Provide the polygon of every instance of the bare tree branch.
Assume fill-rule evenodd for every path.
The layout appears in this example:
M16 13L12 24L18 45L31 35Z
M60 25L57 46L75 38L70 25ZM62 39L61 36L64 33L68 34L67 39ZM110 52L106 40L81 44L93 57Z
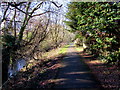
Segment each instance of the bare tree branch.
M20 9L15 5L9 2L7 3L12 6L13 7L14 7L25 14L30 15L28 16L32 16L28 13L27 13Z
M5 18L8 8L9 10L9 5L8 5L3 15L3 18L1 22L2 22L7 18Z
M37 16L38 16L48 13L53 11L48 11L38 14L32 16L32 17Z
M15 6L18 6L24 3L27 3L25 2L18 2L20 3L15 3Z
M42 1L41 3L36 6L32 11L31 13L34 13L34 11L40 8L43 3Z
M62 7L62 3L59 7L55 2L52 1L52 2L55 6L59 8Z
M30 17L39 16L48 13L48 12L52 12L52 11L46 11L46 12L35 15L32 16L33 13L34 13L34 11L35 11L40 8L43 3L42 1L40 4L37 5L32 11L31 13L27 13L17 7L18 6L23 3L19 3L19 4L12 4L12 3L8 2L9 5L11 5L12 7L14 7L25 14L29 15ZM52 2L54 5L59 8L62 7L62 5L58 6L55 2ZM24 2L23 2L24 3Z

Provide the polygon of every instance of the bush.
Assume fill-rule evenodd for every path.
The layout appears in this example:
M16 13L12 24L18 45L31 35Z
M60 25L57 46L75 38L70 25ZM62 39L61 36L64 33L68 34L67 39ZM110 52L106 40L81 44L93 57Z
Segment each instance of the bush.
M11 35L5 35L3 36L2 37L2 43L4 47L13 47L11 46L15 45L15 37Z

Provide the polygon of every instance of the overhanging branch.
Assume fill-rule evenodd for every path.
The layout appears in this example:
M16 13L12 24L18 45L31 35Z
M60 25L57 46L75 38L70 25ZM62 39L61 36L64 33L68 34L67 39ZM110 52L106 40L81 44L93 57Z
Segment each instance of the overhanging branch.
M38 16L48 13L53 11L48 11L38 14L32 16L32 17L37 16Z
M9 2L7 3L13 7L15 7L15 8L23 13L28 15L30 16L32 16L28 14L30 13L27 13L20 9L15 5Z

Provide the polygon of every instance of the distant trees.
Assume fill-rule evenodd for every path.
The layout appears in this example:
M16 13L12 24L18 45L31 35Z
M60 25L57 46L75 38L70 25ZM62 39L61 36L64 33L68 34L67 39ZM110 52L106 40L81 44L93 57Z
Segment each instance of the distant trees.
M47 51L44 44L47 42L48 45L46 46L49 50L52 47L57 47L61 43L66 40L66 38L65 36L69 33L65 33L68 31L63 31L64 27L64 24L61 24L59 20L60 20L59 16L57 15L57 11L63 6L58 3L50 1L42 1L38 2L6 2L0 3L0 9L3 13L2 14L2 18L0 22L1 26L2 36L2 45L3 43L2 55L3 79L3 83L7 80L8 76L8 67L10 63L10 61L13 62L17 59L20 58L28 58L26 59L34 58L35 60L34 55L38 52ZM53 46L52 44L53 42ZM48 47L49 45L49 49Z
M70 2L72 3L68 4L68 12L66 15L66 17L70 20L65 23L72 29L69 31L76 32L77 32L77 35L83 36L85 37L87 41L85 42L89 43L89 51L91 51L91 53L96 55L100 57L100 58L104 60L108 63L117 63L118 65L120 58L120 22L120 3L116 2L80 2Z
M24 32L27 25L30 19L36 16L38 16L51 12L53 12L49 10L49 9L43 12L37 13L36 15L37 10L41 10L40 9L42 6L43 5L47 3L48 2L43 2L43 1L38 3L26 2L18 2L20 3L12 2L2 3L3 8L7 8L2 10L4 11L3 17L1 21L1 22L5 21L3 22L9 21L9 23L7 24L11 25L13 24L14 25L14 29L17 29L15 27L17 26L15 26L16 24L15 23L19 21L14 21L16 20L14 19L19 20L20 20L19 23L20 21L20 27L18 37L18 42L19 44L22 40L23 36L23 32ZM49 2L52 3L57 7L59 8L59 6L53 2ZM10 18L6 17L8 16L12 17ZM14 30L15 32L16 35L16 31ZM14 14L13 12L14 10ZM5 31L4 29L3 31Z

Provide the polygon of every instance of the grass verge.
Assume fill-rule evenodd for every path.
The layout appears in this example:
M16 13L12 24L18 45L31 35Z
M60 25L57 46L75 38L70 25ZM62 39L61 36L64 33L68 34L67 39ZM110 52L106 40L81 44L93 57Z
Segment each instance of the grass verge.
M68 49L69 45L66 45L60 48L54 49L48 52L44 53L43 54L43 58L39 60L35 62L35 60L31 61L30 65L29 63L26 70L26 67L20 70L22 71L18 72L18 74L9 80L6 84L5 86L4 84L3 90L9 89L22 88L32 88L30 87L34 88L32 87L37 88L51 88L49 87L53 86L52 78L53 80L56 76L57 71L58 73L58 68L60 67L59 62L65 54L67 51L67 47ZM43 59L43 62L42 60Z
M79 52L83 51L83 47L81 45L80 47L76 47L76 50Z
M67 52L67 48L71 45L65 45L64 47L60 49L59 54L65 54Z

